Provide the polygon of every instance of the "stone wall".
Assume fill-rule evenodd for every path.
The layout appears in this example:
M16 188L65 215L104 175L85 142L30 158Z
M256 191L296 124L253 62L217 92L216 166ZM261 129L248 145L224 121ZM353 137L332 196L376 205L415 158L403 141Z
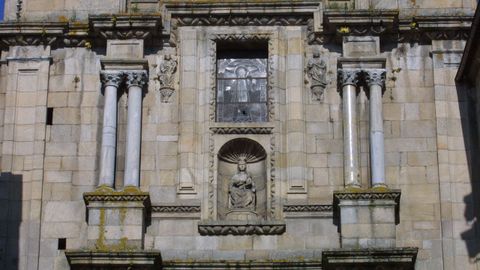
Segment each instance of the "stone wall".
M148 88L143 96L141 137L140 190L149 193L150 204L143 245L145 250L160 250L164 262L217 261L273 261L320 262L323 250L341 248L341 239L333 199L334 191L344 190L343 105L336 65L344 55L340 33L322 44L309 42L310 26L306 24L291 25L275 25L202 26L198 25L177 26L171 37L149 36L144 43L129 39L148 62ZM100 74L106 60L126 51L98 46L72 47L53 45L24 46L16 44L2 50L0 77L0 147L1 151L0 204L5 205L0 211L0 269L70 269L64 250L86 249L90 238L84 194L95 190L99 184L104 98ZM477 269L475 218L476 187L469 149L473 127L478 129L478 108L467 98L469 89L455 84L454 79L465 43L461 40L432 40L428 43L382 39L378 57L385 58L387 71L383 96L383 113L386 183L389 188L401 190L399 222L396 226L396 247L419 247L415 269ZM199 225L216 226L218 209L218 151L225 143L235 138L246 138L257 141L266 151L265 165L266 201L265 226L285 228L285 233L239 233L238 225L227 235L206 235L199 231ZM215 123L216 44L223 40L245 41L260 40L268 43L269 122L264 123ZM41 18L47 21L86 19L88 13L123 13L125 6L118 1L89 6L86 2L23 1L22 18L34 20ZM367 87L361 86L356 97L359 146L359 177L362 187L371 188L369 97ZM114 189L123 190L127 134L128 98L126 86L122 84L118 90L117 145ZM420 8L418 12L444 12L443 7L453 7L470 11L475 1L416 1L387 1L392 9L400 9L407 14L410 8ZM311 92L312 82L306 71L308 63L318 51L326 66L326 85L322 97ZM174 77L174 92L168 97L159 90L158 74L166 56L171 56L178 64ZM7 1L6 19L15 19L14 1ZM130 1L141 7L153 7L149 1ZM376 7L384 7L385 1L373 1ZM59 239L66 239L66 247L59 248Z

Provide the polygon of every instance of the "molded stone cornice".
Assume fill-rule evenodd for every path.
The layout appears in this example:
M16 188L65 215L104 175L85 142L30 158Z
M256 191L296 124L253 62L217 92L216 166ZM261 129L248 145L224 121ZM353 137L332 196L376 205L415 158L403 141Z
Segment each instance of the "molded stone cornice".
M91 15L89 18L92 32L105 39L145 39L159 34L161 25L161 16L158 14L153 14L149 15L143 14L139 15L133 14L128 15Z
M329 212L333 211L333 206L331 205L312 205L301 204L297 205L284 205L283 207L283 211L286 212Z
M118 88L119 86L122 82L124 77L124 73L121 71L107 71L103 70L105 71L101 71L100 76L101 74L101 81L103 86L113 86Z
M371 190L363 190L360 189L356 190L349 191L351 190L341 191L335 191L333 195L335 200L392 200L399 201L401 194L400 190L392 190L386 189L383 191L375 191L375 189Z
M197 213L201 211L201 209L200 205L153 205L151 209L152 212L161 213Z
M62 39L68 31L68 23L49 23L27 22L6 22L4 23L0 23L0 41L2 46L27 46L48 45L53 46L62 41Z
M124 72L126 80L125 82L128 89L129 88L133 86L137 86L141 88L143 88L148 82L148 75L146 71L144 70L139 70L137 71L124 71Z
M149 197L149 193L140 191L138 188L132 187L127 187L122 191L117 191L110 188L106 186L101 186L92 192L87 192L83 194L83 197L86 205L92 202L142 202L145 204L149 204L150 199Z
M372 264L375 268L386 269L400 269L405 270L410 269L414 269L414 267L418 251L418 248L414 247L401 247L399 248L382 248L360 249L338 249L326 250L322 252L322 269L350 269L350 267L361 270L368 270L373 269Z
M267 221L202 221L198 223L198 230L201 235L279 235L284 233L286 229L285 223L280 221L272 221Z
M105 264L108 264L111 269L124 269L147 270L152 270L161 268L162 262L160 251L139 251L131 250L122 252L118 251L101 252L84 250L66 250L65 255L72 270L100 270L105 269Z

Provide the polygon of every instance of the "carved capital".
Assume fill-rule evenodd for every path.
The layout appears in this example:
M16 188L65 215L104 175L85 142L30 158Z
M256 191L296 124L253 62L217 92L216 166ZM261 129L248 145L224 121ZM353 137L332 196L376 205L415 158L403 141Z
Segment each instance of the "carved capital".
M381 86L383 88L385 84L386 69L368 69L366 70L365 71L365 80L368 86L377 85Z
M338 75L339 85L342 87L346 85L350 85L357 86L358 80L358 78L361 72L361 70L357 69L339 69L338 71Z
M100 73L102 85L104 87L109 86L113 86L117 88L119 87L119 86L122 82L124 76L123 72L119 71L109 71L105 70Z
M146 71L144 70L137 70L135 71L125 71L126 79L126 84L127 88L129 88L133 86L136 86L142 88L148 83L148 76Z

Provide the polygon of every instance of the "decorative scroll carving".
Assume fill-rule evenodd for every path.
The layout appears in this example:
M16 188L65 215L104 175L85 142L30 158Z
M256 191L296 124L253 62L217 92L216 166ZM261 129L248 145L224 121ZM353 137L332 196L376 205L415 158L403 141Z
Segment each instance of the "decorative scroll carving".
M204 222L199 222L198 226L198 230L201 235L279 235L284 233L286 229L285 223L276 221L252 222L248 221L242 222L238 221L234 222L218 221L219 222L209 221Z
M100 72L101 80L103 86L113 86L117 88L119 87L119 86L122 82L124 77L124 73L120 71L108 71L104 70Z
M242 26L246 25L251 26L275 26L279 25L286 26L291 26L306 25L311 17L311 15L302 15L280 14L257 14L253 15L247 14L233 14L215 15L211 13L207 15L184 15L173 18L172 21L173 25L177 26L221 26L225 25L232 26Z
M160 93L161 97L161 103L168 103L172 94L175 90L175 74L177 67L177 61L170 55L165 55L163 60L159 67L159 71L154 79L158 82L158 89Z
M197 213L201 211L201 207L198 205L156 205L152 206L152 212L163 213Z
M324 60L320 58L320 52L314 52L313 57L308 61L306 69L307 74L310 79L310 87L315 100L319 100L319 101L323 99L324 91L327 85L326 74L327 70L327 66Z
M358 82L358 78L361 72L361 70L353 69L339 69L338 72L338 76L339 84L342 87L346 85L352 85L356 86Z
M209 161L209 165L208 170L209 174L208 179L208 215L210 219L214 219L215 213L214 211L216 198L215 197L215 184L214 186L215 178L215 154L214 152L215 150L213 134L210 130L209 139L209 156L208 154Z
M128 202L135 201L140 202L149 203L149 195L147 192L143 192L138 189L139 188L129 187L122 191L116 191L106 186L101 186L96 190L92 192L87 192L82 195L87 206L90 202L113 202L130 201Z
M276 173L275 165L276 167L275 161L276 163L275 148L275 137L273 134L270 139L270 216L271 218L275 218L276 210Z
M384 87L385 83L386 70L384 69L366 69L368 70L364 70L365 78L366 81L368 86L373 85L378 85L382 87Z
M329 212L333 211L333 206L331 205L284 205L283 207L283 211L286 212Z
M56 36L52 36L30 35L16 35L18 36L3 37L0 39L3 44L7 46L29 46L48 45L52 45L57 41L57 37Z
M211 127L210 130L215 134L271 134L273 130L273 127Z
M144 70L140 70L136 71L124 71L126 79L126 85L128 89L132 86L137 86L141 88L142 88L147 84L148 80L148 76L146 71Z

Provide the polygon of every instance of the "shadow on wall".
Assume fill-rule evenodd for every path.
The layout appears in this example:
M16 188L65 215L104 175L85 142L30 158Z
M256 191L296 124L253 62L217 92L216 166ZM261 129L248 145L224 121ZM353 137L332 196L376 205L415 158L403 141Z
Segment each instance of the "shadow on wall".
M476 90L465 86L457 85L457 92L459 99L458 105L460 109L461 122L467 158L470 183L472 192L463 198L465 205L464 219L470 228L461 233L461 239L465 242L469 257L472 262L480 261L480 209L480 139L479 135L480 121L480 105L476 99Z
M15 270L19 269L20 241L20 227L22 215L22 176L9 173L2 173L0 176L0 269L11 270Z

